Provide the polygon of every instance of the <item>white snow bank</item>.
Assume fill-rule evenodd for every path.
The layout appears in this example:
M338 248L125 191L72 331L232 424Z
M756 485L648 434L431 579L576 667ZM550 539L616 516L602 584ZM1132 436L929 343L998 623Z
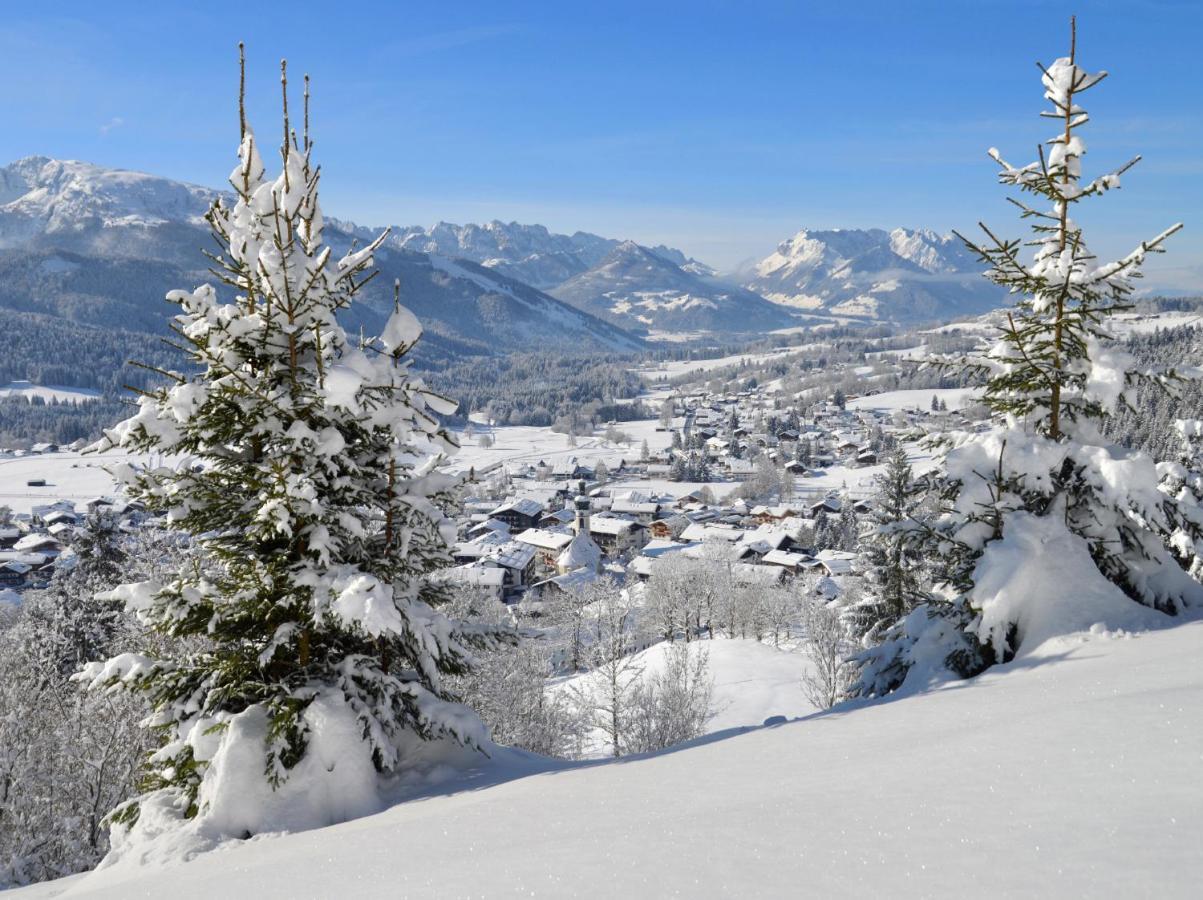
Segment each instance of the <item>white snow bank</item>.
M1067 530L1060 515L1036 516L1026 512L1016 512L1007 516L1003 539L988 544L974 571L975 601L982 614L977 630L982 641L1000 648L1006 645L1006 632L1013 623L1018 630L1015 648L1018 657L1037 651L1048 640L1090 629L1096 625L1112 629L1138 629L1163 626L1167 621L1166 615L1134 602L1100 574L1085 541Z
M1203 622L1127 638L1085 634L1062 644L1062 658L1020 660L931 693L850 708L646 758L581 765L489 785L487 771L428 797L350 823L289 836L263 837L179 864L150 869L115 869L15 892L14 897L216 897L579 896L965 896L967 891L1000 896L1193 896L1203 876L1197 837L1203 830L1203 783L1196 776L1203 737ZM496 770L512 774L508 756Z

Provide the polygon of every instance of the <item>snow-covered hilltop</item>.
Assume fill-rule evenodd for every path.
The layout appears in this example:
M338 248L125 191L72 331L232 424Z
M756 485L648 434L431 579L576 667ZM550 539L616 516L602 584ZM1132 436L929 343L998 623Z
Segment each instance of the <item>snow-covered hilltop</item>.
M1003 294L981 277L981 266L953 235L938 235L930 230L897 228L889 232L880 229L858 230L801 230L754 267L746 286L780 305L858 317L905 322L938 320L982 313L999 305Z
M709 331L733 333L783 328L796 323L791 313L751 291L720 281L686 261L681 263L667 255L628 241L617 245L599 264L551 290L553 295L577 307L626 327L643 327L667 331Z
M107 168L85 162L30 156L0 168L0 247L23 242L37 234L84 230L88 228L154 226L170 222L181 222L198 225L217 193L211 189L132 171Z

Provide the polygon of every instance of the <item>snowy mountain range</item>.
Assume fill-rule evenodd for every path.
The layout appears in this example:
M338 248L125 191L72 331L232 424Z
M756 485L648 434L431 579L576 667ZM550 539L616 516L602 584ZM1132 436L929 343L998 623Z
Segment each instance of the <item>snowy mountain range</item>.
M779 329L797 323L791 312L746 289L720 281L705 270L688 270L666 254L626 241L617 245L594 267L571 278L550 291L552 295L574 306L627 328L646 328L667 331L711 331L731 333Z
M889 232L879 229L857 230L801 230L745 274L745 286L777 304L800 309L821 311L831 314L901 322L919 322L979 314L999 306L1003 292L982 277L982 265L953 235L938 235L930 230L897 228Z
M546 291L598 265L622 242L618 240L580 231L569 235L552 233L543 225L530 225L494 220L483 225L470 224L460 225L442 222L428 228L417 226L394 226L388 242L393 245L422 253L467 259ZM674 264L691 271L714 275L708 266L688 257L679 250L661 245L650 249Z
M80 323L147 331L161 331L167 322L162 297L170 289L211 281L201 250L211 242L202 216L219 192L139 173L108 169L87 163L30 157L0 169L0 307L67 318ZM348 326L378 327L391 308L391 284L400 278L406 303L426 325L429 341L419 345L419 353L449 355L540 349L636 350L642 343L638 337L565 304L534 287L474 261L408 249L403 241L393 241L376 255L380 275L364 290L364 301L350 309ZM337 252L343 252L369 230L335 220L327 222L325 237Z
M367 328L388 309L389 284L401 277L407 303L422 317L439 352L504 352L517 349L631 349L641 345L640 334L650 331L753 333L795 325L799 313L904 322L930 321L980 313L997 305L1001 294L979 276L980 267L954 239L920 229L801 231L749 271L721 279L712 268L669 246L648 247L584 232L557 234L542 226L494 221L484 224L394 227L378 259L382 270L355 314ZM0 169L0 306L69 317L94 324L158 331L165 320L160 300L166 290L208 280L200 250L210 242L202 216L219 191L169 179L81 162L30 156ZM378 232L350 222L327 219L327 237L338 251Z

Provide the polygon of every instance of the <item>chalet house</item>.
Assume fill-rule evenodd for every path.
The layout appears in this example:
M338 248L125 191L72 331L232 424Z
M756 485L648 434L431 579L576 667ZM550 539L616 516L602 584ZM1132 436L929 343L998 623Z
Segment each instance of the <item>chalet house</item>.
M810 514L812 518L817 517L820 512L830 515L838 515L843 507L840 499L836 497L827 497L822 500L814 504L810 508Z
M769 587L781 584L785 577L785 570L778 566L767 566L748 563L734 563L731 568L732 579L736 584L754 587Z
M34 524L50 524L51 518L57 514L66 514L70 516L72 521L76 520L75 506L71 501L64 500L49 504L33 506L30 513L30 521Z
M698 522L693 522L678 536L683 540L693 542L702 542L713 540L733 543L741 539L745 532L741 529L730 525L714 524L706 524Z
M537 528L526 530L516 535L515 540L531 547L535 553L538 568L542 571L549 572L556 571L558 557L571 542L573 538L573 534L563 530L553 530Z
M482 565L498 567L504 571L503 588L503 598L507 599L517 595L533 582L535 570L536 550L532 546L516 541L510 541L496 547L492 553L482 561Z
M48 528L59 525L75 526L78 522L78 517L74 511L57 510L43 517L42 524Z
M816 554L816 559L827 576L839 576L855 574L856 554L847 552L825 549Z
M562 479L575 479L579 478L583 475L585 470L579 464L575 457L568 458L570 459L557 461L552 467L552 477L557 480Z
M529 498L512 498L490 512L489 516L505 523L510 528L511 532L517 532L537 526L544 513L544 506L536 500Z
M857 466L869 466L876 465L878 461L878 456L873 450L869 449L861 450L857 455L856 460Z
M685 515L676 514L665 518L652 521L648 526L649 535L654 539L676 539L691 522Z
M836 443L835 450L838 457L844 459L854 459L860 451L861 446L859 442L851 439L842 439Z
M0 588L13 588L22 587L25 583L27 574L32 570L32 566L16 560L0 561Z
M646 525L651 523L659 513L661 508L659 503L649 500L641 500L633 498L613 499L610 509L613 514L627 516Z
M10 549L20 538L22 533L16 526L0 526L0 549Z
M801 509L792 505L782 504L784 505L770 506L761 505L752 508L750 513L760 524L769 524L779 522L798 515Z
M610 515L592 516L589 522L589 534L603 552L611 556L617 556L629 550L636 550L643 546L647 539L647 526L632 519L615 517Z
M767 566L779 566L785 571L787 576L792 577L821 565L820 563L808 554L795 550L772 550L759 559L761 564Z
M63 546L59 540L47 534L37 533L32 533L23 537L13 545L13 550L25 553L40 554L49 559L62 552Z
M539 528L555 528L569 525L573 522L575 515L574 510L570 507L566 507L549 512L543 516L539 523Z
M735 458L728 458L724 460L724 465L728 473L733 480L742 481L746 480L754 475L756 471L756 465L752 461Z
M505 570L499 567L489 567L477 565L464 565L443 570L439 574L439 578L449 583L467 586L474 588L498 601L503 601L505 593L504 585L506 574Z

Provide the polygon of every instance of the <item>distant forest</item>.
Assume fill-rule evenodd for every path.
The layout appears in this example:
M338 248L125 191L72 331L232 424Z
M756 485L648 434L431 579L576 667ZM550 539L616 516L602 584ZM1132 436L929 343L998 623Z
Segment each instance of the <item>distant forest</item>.
M0 309L0 386L25 379L36 384L90 389L100 392L101 400L79 404L52 402L21 397L0 398L0 447L26 447L41 440L62 443L98 437L102 429L129 415L133 396L125 386L146 388L159 378L151 371L129 364L130 359L163 369L181 367L180 354L156 335L73 323L57 317ZM469 412L483 412L498 425L550 426L567 416L580 415L596 421L624 421L653 414L629 401L641 391L641 380L629 370L637 358L615 354L524 353L505 356L466 356L416 353L416 368L427 373L431 386L462 403L452 423L465 423Z

